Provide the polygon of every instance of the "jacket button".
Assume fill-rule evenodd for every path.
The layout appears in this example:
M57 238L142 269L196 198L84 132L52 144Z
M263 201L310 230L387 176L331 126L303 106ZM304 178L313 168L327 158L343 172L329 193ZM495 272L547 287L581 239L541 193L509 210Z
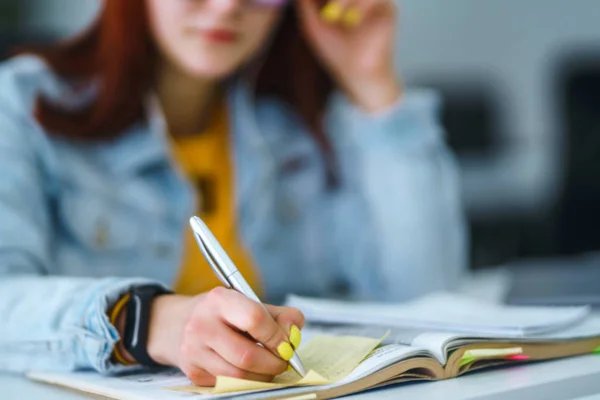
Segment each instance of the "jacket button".
M100 220L97 224L95 234L95 243L98 249L104 249L108 246L109 242L109 228L107 220Z

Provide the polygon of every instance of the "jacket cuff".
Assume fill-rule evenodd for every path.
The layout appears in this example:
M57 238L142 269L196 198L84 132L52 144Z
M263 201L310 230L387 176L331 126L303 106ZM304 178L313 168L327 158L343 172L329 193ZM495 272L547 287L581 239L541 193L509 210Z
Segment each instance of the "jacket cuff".
M79 368L87 368L91 367L101 373L107 374L130 370L139 369L139 366L124 366L111 360L115 344L121 339L117 329L111 324L107 314L110 309L118 300L135 286L150 284L165 286L158 282L146 279L128 279L110 278L101 280L93 290L83 311L83 335L78 335L81 341L77 358Z
M328 132L335 146L358 146L362 148L382 145L387 146L400 146L404 149L412 149L439 144L442 139L442 131L439 124L439 112L441 105L440 97L432 90L407 91L398 101L384 110L373 113L368 113L360 109L350 102L346 96L339 92L332 96L327 119Z

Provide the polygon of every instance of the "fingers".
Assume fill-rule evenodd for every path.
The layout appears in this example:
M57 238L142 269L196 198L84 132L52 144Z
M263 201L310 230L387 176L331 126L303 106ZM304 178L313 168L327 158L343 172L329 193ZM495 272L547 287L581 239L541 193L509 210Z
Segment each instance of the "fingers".
M223 324L219 326L219 330L215 332L211 341L207 345L230 364L242 370L266 376L275 376L285 372L288 366L286 362L266 349L258 345L253 341L243 336L230 327Z
M379 13L392 13L395 9L393 0L330 0L321 7L319 2L312 0L300 0L298 4L302 12L305 22L316 24L318 20L323 21L329 24L347 28L354 28L362 24L363 21Z
M357 18L362 16L357 14L357 10L354 6L355 0L331 0L320 10L320 15L323 20L331 24L352 25L350 24L357 25Z
M298 309L287 307L281 307L269 305L265 305L279 326L286 332L288 332L288 336L292 345L295 349L299 348L301 341L301 330L304 326L305 322L305 317Z
M188 378L193 383L198 386L205 387L212 387L216 385L216 377L210 374L209 372L202 368L194 365L190 365L186 367L184 366L180 368Z
M228 324L233 327L249 334L258 342L263 345L272 352L279 355L283 360L288 361L293 357L293 349L289 342L288 332L284 332L282 328L264 308L261 304L249 299L243 295L234 291L223 288L218 288L208 293L212 297L211 302L217 306L220 317Z
M255 381L270 382L274 377L270 375L258 374L246 371L236 367L225 360L219 355L213 351L206 351L206 360L205 364L209 366L207 369L213 376L224 376Z
M390 0L374 0L368 1L360 0L356 0L354 6L358 14L362 16L361 22L368 19L374 21L380 17L388 18L394 16L397 12L397 6L395 2Z
M303 22L302 24L305 33L314 39L324 23L320 16L320 2L312 0L298 0L295 4L299 13L300 18Z
M352 4L351 7L353 8L365 18L370 18L373 14L382 12L391 13L395 11L396 6L394 1L390 0L352 0Z
M202 366L197 365L192 363L184 367L183 371L190 380L195 384L201 386L214 386L216 382L215 376L224 376L242 379L266 382L272 381L273 376L261 374L252 373L236 367L225 360L217 353L205 347L203 350L197 352L199 358L202 362Z

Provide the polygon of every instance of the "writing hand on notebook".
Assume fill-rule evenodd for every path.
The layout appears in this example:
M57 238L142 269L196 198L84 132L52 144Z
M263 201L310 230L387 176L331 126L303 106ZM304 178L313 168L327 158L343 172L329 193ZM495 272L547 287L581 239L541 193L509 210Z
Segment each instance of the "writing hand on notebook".
M220 287L196 297L189 297L173 295L160 296L153 302L150 321L148 343L148 353L155 362L180 368L192 382L200 386L211 386L215 384L217 376L224 376L261 381L271 381L273 377L286 371L294 348L300 345L300 331L304 324L304 317L298 309L266 305L271 317L258 303L235 291ZM265 347L258 346L257 342L261 343Z

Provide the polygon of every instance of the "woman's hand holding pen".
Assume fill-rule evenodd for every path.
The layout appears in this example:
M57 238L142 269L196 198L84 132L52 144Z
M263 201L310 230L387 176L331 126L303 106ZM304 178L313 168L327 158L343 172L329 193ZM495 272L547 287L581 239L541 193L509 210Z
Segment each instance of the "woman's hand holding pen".
M401 84L394 67L395 28L398 13L393 0L331 0L321 7L322 2L313 0L297 0L296 4L300 13L305 33L317 54L337 80L338 84L357 105L368 111L379 111L394 103L400 98L402 91Z
M233 290L220 287L196 297L169 295L157 297L153 302L151 312L148 342L148 353L157 363L179 367L191 381L200 386L214 386L217 376L225 376L262 381L271 381L273 377L286 371L294 348L300 345L300 331L304 324L304 317L298 309L266 305L270 315L267 314L260 304ZM257 342L261 343L265 347L258 346Z

